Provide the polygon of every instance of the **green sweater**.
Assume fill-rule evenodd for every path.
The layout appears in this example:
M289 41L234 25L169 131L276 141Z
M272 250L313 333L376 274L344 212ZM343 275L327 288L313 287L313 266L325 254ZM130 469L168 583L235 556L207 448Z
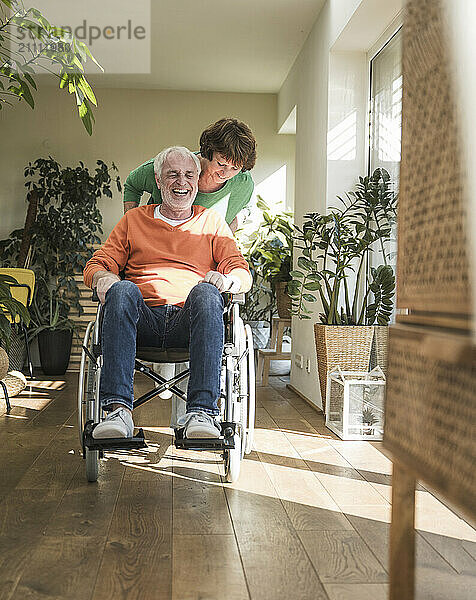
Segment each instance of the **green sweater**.
M249 172L240 172L228 180L220 190L210 193L198 192L194 204L200 205L206 208L213 208L230 224L239 212L249 203L254 187L254 182ZM148 192L151 196L149 203L161 203L162 199L160 191L156 184L154 172L154 159L150 159L132 171L127 178L124 185L123 202L129 201L139 203L143 193Z

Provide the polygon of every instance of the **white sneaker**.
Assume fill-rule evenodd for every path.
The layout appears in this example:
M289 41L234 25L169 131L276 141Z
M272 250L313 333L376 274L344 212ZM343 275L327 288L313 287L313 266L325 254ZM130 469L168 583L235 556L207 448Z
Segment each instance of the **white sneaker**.
M185 427L184 437L188 439L219 438L221 434L221 429L213 417L202 411L193 411L179 418L178 421L179 426Z
M115 438L133 438L134 425L131 413L124 408L120 407L107 415L104 421L100 422L93 430L92 437L96 439Z

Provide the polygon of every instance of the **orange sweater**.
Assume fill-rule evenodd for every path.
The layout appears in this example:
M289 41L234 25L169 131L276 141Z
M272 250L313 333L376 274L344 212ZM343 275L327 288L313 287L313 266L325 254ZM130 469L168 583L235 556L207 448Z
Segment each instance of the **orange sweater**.
M197 205L193 206L193 217L184 223L174 227L159 219L154 219L154 210L157 205L144 205L128 211L117 224L102 247L96 251L86 265L83 273L85 285L91 287L94 273L100 270L106 270L118 274L121 270L125 271L126 279L136 284L139 288L148 306L156 306L166 304L183 305L191 289L211 270L226 274L237 268L249 271L248 265L238 249L234 238L228 226L218 213Z

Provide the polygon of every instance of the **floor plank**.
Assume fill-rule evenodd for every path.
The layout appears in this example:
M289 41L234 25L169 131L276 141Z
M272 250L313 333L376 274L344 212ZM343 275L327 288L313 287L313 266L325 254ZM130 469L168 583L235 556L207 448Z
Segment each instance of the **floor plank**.
M173 600L224 600L248 600L249 596L236 541L234 534L220 535L185 535L175 534L173 542L173 571L172 594Z
M171 577L172 509L171 478L156 478L154 482L146 482L130 481L128 485L123 481L112 520L99 574L92 598L96 600L107 598L134 600L154 600L169 599L171 595Z
M250 592L251 598L261 599L286 600L290 598L327 600L327 595L288 517L280 500L274 497L263 497L236 489L226 488L226 494ZM262 466L261 478L267 478L266 472Z
M97 553L101 550L105 539L101 537L77 537L67 536L55 537L49 536L41 539L35 551L31 554L28 567L24 572L12 596L12 600L42 600L46 598L54 600L63 600L73 597L78 600L89 600L97 575Z
M325 589L330 600L387 600L388 596L389 586L386 584L325 584Z
M299 532L300 537L318 573L321 580L325 583L386 583L388 579L387 574L375 556L356 531L340 531L324 532L320 531L318 535L313 532Z

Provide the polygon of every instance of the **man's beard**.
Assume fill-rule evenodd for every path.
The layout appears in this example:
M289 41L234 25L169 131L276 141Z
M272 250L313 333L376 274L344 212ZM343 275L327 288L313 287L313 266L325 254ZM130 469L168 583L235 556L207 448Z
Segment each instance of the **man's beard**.
M186 201L175 198L170 192L166 190L162 190L162 200L163 204L171 210L175 212L180 212L190 210L193 203L194 199L189 199Z

